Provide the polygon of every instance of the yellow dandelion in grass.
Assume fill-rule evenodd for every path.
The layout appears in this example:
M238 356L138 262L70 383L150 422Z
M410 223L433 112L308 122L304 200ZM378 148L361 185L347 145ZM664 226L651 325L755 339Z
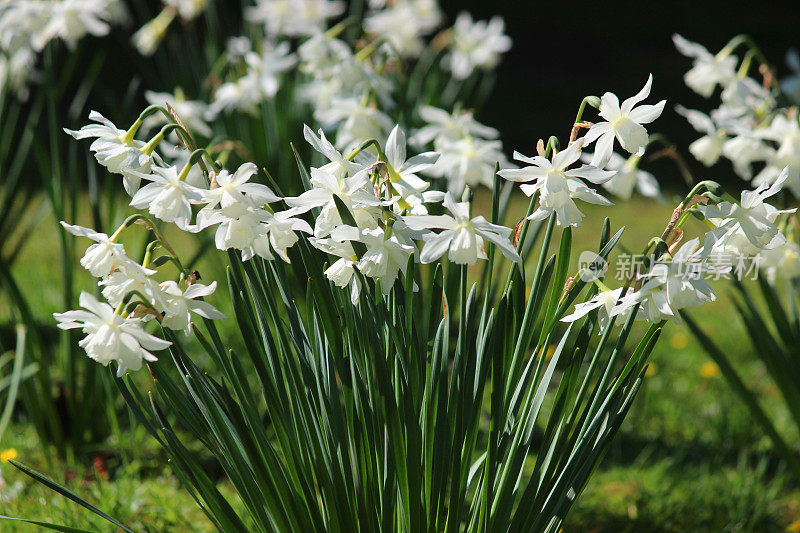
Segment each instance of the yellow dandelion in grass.
M786 531L790 533L800 533L800 520L796 520L787 526Z
M13 448L9 448L2 451L0 451L0 462L7 462L12 459L16 459L18 455L17 450Z
M688 344L689 340L688 336L682 332L676 332L671 336L670 340L670 344L672 348L677 349L681 349L685 348Z
M718 377L720 374L720 370L717 364L711 362L707 362L702 365L699 372L702 377L708 379Z

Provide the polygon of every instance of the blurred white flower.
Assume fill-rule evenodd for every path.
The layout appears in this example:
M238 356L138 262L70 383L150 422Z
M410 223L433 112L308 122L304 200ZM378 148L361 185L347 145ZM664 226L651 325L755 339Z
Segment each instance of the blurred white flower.
M511 166L502 150L502 143L498 140L483 140L466 136L458 140L454 141L443 140L437 147L440 156L436 164L428 172L430 176L447 178L448 184L448 190L451 194L460 195L467 185L472 186L483 185L492 189L494 182L495 169L498 162L501 168L507 168Z
M721 129L718 129L711 117L699 111L687 109L679 105L674 108L678 113L684 116L692 127L697 131L705 135L689 144L689 150L692 155L705 166L709 167L715 164L719 159L723 152L723 147L728 138L727 132Z
M726 86L732 81L736 79L736 66L739 60L733 55L713 55L702 45L687 40L678 34L673 34L673 41L676 47L681 54L694 59L692 68L685 74L684 79L686 85L697 93L707 98L710 97L717 85Z
M215 116L224 111L238 110L250 113L255 113L260 103L273 98L280 88L280 74L296 64L296 58L291 51L290 42L283 42L275 46L265 40L260 53L252 51L248 52L244 55L244 62L247 70L244 75L233 81L226 82L218 87L214 94L213 101L209 109L211 116Z
M346 6L345 2L336 0L256 0L256 5L245 9L244 15L246 20L253 23L264 24L267 37L275 38L283 36L295 37L312 35L325 27L327 20L341 15L344 11Z
M753 179L752 170L752 163L766 160L774 154L774 149L766 145L762 140L755 136L750 129L733 137L725 141L722 147L722 154L731 161L734 167L734 171L742 178L748 180Z
M791 242L787 242L782 246L760 252L759 257L759 268L767 276L767 280L774 285L779 279L788 281L800 277L800 247L797 243Z
M336 146L345 151L352 149L358 144L369 139L374 139L381 143L386 139L388 133L394 125L389 116L375 106L366 104L362 97L333 97L330 109L319 109L315 111L314 116L325 128L336 126Z
M391 5L370 14L364 19L364 27L367 32L374 34L390 43L394 51L401 56L410 57L418 55L423 50L423 43L422 36L429 34L441 23L441 13L436 0L396 0Z
M616 196L626 200L631 198L634 190L647 197L661 199L661 194L658 181L652 173L642 170L638 166L641 156L633 155L626 158L614 152L606 166L607 170L617 172L611 178L601 184L603 188ZM583 154L580 159L586 163L590 163L593 154Z
M209 0L163 0L165 5L171 6L175 8L182 19L186 21L192 20L202 13L206 8Z
M473 21L472 16L466 12L461 12L456 19L453 29L451 46L444 63L452 72L455 79L465 79L477 68L487 70L494 68L499 62L501 55L511 48L512 42L510 38L504 34L505 25L502 17L494 16L488 21Z
M742 191L740 204L724 201L714 205L698 206L699 211L716 225L717 229L713 231L714 241L723 241L740 230L750 243L759 249L769 249L784 245L786 239L774 222L779 214L792 213L797 209L779 210L763 201L779 192L789 176L789 171L786 167L772 185L763 184L753 191Z
M212 136L212 131L207 122L210 118L209 105L201 100L186 100L182 90L178 87L173 94L163 92L145 91L144 95L146 100L149 104L163 106L167 104L172 107L185 126L192 135L198 134L207 138ZM154 113L146 118L143 124L143 128L148 131L159 127L167 123L167 119L160 113ZM172 136L173 142L178 142L173 131Z
M122 376L129 370L135 371L141 368L143 361L154 361L158 360L151 352L165 349L172 343L143 331L141 318L124 318L114 312L113 308L106 303L100 302L88 292L82 292L79 299L80 306L86 310L75 310L53 314L62 330L81 328L86 335L79 343L90 358L106 366L112 361L116 361L118 365L117 376Z
M769 184L776 180L779 174L786 170L787 174L786 185L796 198L800 198L800 124L797 113L793 112L788 116L782 114L776 115L769 126L756 132L758 137L778 142L778 149L770 152L766 159L767 165L753 180L753 185Z
M792 73L780 80L780 88L782 92L796 104L800 104L800 55L796 49L792 48L786 52L786 63Z
M497 139L499 135L498 130L484 125L475 120L471 111L465 110L456 110L452 114L442 109L427 105L422 105L416 110L426 125L414 132L410 139L410 143L423 146L433 141L437 151L443 142L456 141L468 136L489 140Z

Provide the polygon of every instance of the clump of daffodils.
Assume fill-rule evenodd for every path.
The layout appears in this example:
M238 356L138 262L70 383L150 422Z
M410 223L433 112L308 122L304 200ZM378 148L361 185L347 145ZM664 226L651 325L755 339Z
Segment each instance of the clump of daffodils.
M752 191L743 191L740 201L718 196L719 186L711 182L701 182L678 207L663 235L650 243L643 254L648 260L632 276L624 287L610 289L597 277L592 278L598 289L596 296L576 306L574 312L564 317L563 321L574 321L596 310L603 330L616 317L625 317L635 311L637 318L656 323L666 320L680 321L679 310L715 300L716 295L703 276L722 275L764 256L774 258L769 262L770 276L774 278L777 265L784 265L794 255L777 253L787 242L779 226L779 216L793 213L794 209L779 210L765 201L780 192L790 175L790 169L786 166L770 185L763 183ZM637 105L649 95L652 82L650 77L640 93L620 103L616 95L608 91L602 98L588 97L584 102L598 108L601 121L593 123L581 122L582 106L568 145L559 151L557 139L553 138L546 145L540 140L537 155L530 157L515 153L515 159L527 165L520 168L500 170L497 174L510 181L520 183L520 190L537 200L536 209L528 216L530 220L552 219L561 226L580 226L583 216L576 201L611 206L610 201L589 186L595 184L607 186L613 180L618 180L611 190L621 197L629 197L635 186L650 196L659 196L659 189L654 177L637 169L636 165L651 141L644 125L658 118L666 102ZM678 246L683 237L682 226L691 214L703 219L709 228L702 239L694 238ZM612 150L617 143L632 155L626 160ZM582 154L584 147L595 143L594 154ZM582 129L588 130L584 136L578 136Z
M71 49L86 35L103 36L108 34L112 25L121 22L125 17L125 8L120 0L15 0L0 2L0 94L6 91L15 93L22 99L27 98L27 84L34 75L37 55L52 41L61 40Z
M727 205L706 209L707 215L727 238L715 244L715 249L734 259L762 251L760 267L770 281L795 278L800 267L797 255L790 252L797 246L792 235L789 240L773 228L779 215L792 212L773 208L763 203L763 199L781 193L780 203L788 205L788 193L795 198L800 198L800 120L797 106L800 102L794 91L796 74L778 82L760 50L750 39L744 36L735 37L715 55L701 45L675 34L673 41L682 54L693 59L693 65L684 78L687 85L701 96L710 98L718 92L719 105L708 113L677 106L677 110L702 136L690 145L689 150L698 161L709 168L723 158L728 160L739 177L751 183L757 190L743 194L740 206ZM725 229L731 226L730 220L719 216L721 212L730 216L757 213L757 217L737 226L735 235ZM753 233L759 233L767 243L752 243ZM790 53L787 60L791 69L796 66L796 56ZM741 58L734 53L740 50L744 52ZM772 233L762 231L764 227L770 228ZM769 239L779 239L774 244Z
M315 129L322 127L336 149L348 154L369 138L385 144L398 121L416 127L410 142L419 150L432 149L442 154L436 164L424 170L424 175L437 181L438 188L447 188L457 199L467 186L492 186L496 162L503 168L513 167L506 156L497 131L479 123L456 97L460 84L490 74L512 43L499 16L487 21L473 20L468 13L460 13L453 26L441 28L444 19L436 0L400 0L392 2L369 2L362 28L357 28L358 40L346 38L354 29L350 20L336 21L345 15L346 3L332 0L260 0L244 9L243 16L248 27L245 35L231 38L209 77L210 90L206 98L187 99L179 87L172 93L147 93L150 104L171 104L186 125L204 138L210 137L214 122L241 114L259 117L265 104L275 101L283 87L289 86L298 105L304 104ZM139 31L135 40L145 42L144 52L153 52L174 16L188 17L176 2L166 2L163 13ZM418 103L412 91L432 68L438 70L441 78L449 81L440 101ZM411 98L412 117L405 116L402 103ZM154 126L156 118L152 116L146 126Z
M89 116L94 122L77 131L65 130L78 139L93 139L90 147L96 158L109 172L120 175L132 207L148 213L130 216L111 236L88 228L61 222L69 233L93 240L80 262L97 279L105 303L86 293L80 298L83 309L56 314L62 328L82 328L86 336L81 343L90 357L105 365L115 360L120 374L156 359L154 353L170 344L143 329L153 319L164 328L190 333L194 315L209 319L223 318L221 312L201 298L213 295L217 283L199 284L196 273L184 266L149 215L186 232L195 233L213 228L215 246L220 250L236 250L244 262L257 256L265 260L291 262L289 251L305 233L309 242L332 258L324 274L337 286L347 287L355 304L362 284L358 273L378 284L387 295L411 262L431 263L445 256L454 264L471 265L487 257L487 244L493 244L508 260L521 261L510 239L513 230L471 213L471 191L467 188L460 202L450 194L431 189L431 183L419 175L435 165L440 154L430 151L411 156L402 127L394 126L385 142L369 139L350 152L340 152L322 132L305 127L305 139L328 163L310 169L310 188L298 196L283 198L258 181L258 167L248 161L233 171L219 167L203 148L194 151L183 165L169 164L159 152L162 145L170 147L165 138L175 132L182 141L194 144L190 134L176 122L170 122L148 140L137 139L143 125L156 112L167 118L174 116L159 106L148 107L128 130L121 129L95 111ZM136 223L143 224L156 235L141 263L128 256L120 237ZM175 278L159 282L162 264L177 270ZM199 167L202 183L188 183L191 171Z

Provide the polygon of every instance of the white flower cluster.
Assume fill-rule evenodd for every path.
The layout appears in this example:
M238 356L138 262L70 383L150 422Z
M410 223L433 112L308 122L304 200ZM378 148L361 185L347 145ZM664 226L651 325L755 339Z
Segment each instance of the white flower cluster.
M722 157L729 159L737 175L756 186L773 183L781 171L788 166L789 172L786 186L795 197L800 197L800 125L796 109L779 107L776 89L768 79L765 83L748 76L752 53L741 64L729 45L714 56L701 45L675 35L672 39L681 53L694 59L693 67L684 78L690 88L704 97L711 97L717 87L721 88L719 106L708 114L680 107L676 108L702 136L690 145L690 151L697 160L707 166L713 165Z
M323 166L311 169L311 189L297 197L285 199L288 205L301 212L317 210L311 243L321 250L338 258L324 273L339 287L349 287L352 301L357 301L361 284L355 274L357 268L364 276L378 280L383 292L387 295L400 273L404 274L412 254L418 262L430 263L445 255L454 263L472 265L480 258L486 258L485 239L494 244L506 257L514 261L521 260L510 241L511 229L488 222L481 216L470 218L469 202L457 202L452 195L429 190L430 183L416 175L435 165L438 154L431 151L407 158L406 136L399 126L394 126L384 147L375 147L375 154L365 148L357 150L345 157L327 140L321 129L317 135L306 126L305 136L309 143L331 162ZM430 215L428 208L439 203L451 214ZM346 209L352 218L348 223L342 219L342 209Z
M596 184L604 184L609 190L628 198L635 184L650 196L657 196L659 192L657 183L651 175L642 173L637 169L638 161L649 141L648 133L642 124L647 124L659 117L666 101L653 105L636 105L649 96L653 77L649 77L644 87L639 93L620 104L616 95L607 91L596 103L603 121L592 124L584 136L571 141L563 151L554 150L549 159L543 153L531 158L515 152L514 159L530 165L519 169L506 169L499 171L499 175L511 181L523 183L520 188L527 196L539 193L539 206L528 218L532 220L541 220L555 213L558 224L565 226L579 226L584 216L575 203L575 199L595 204L612 205L610 201L585 184L583 180ZM583 147L595 142L595 153L590 156L586 155L582 158L589 163L570 169L580 159ZM613 152L615 142L632 155L627 161ZM616 182L607 185L620 174Z
M216 290L216 282L206 285L198 283L189 284L182 290L178 282L170 280L159 283L153 278L157 271L128 258L123 244L116 242L120 232L111 236L83 227L62 222L63 227L73 235L86 237L95 242L86 251L80 264L99 279L98 285L108 303L98 301L96 297L86 292L81 293L79 304L85 309L54 314L62 329L82 328L86 336L80 343L89 357L105 365L112 361L118 363L118 376L129 370L139 370L143 361L153 361L157 358L148 350L162 350L171 343L144 332L144 324L157 315L163 327L190 333L192 312L209 319L225 318L223 314L206 302L196 299L211 294ZM137 307L131 314L123 310L126 304Z
M195 18L205 11L209 0L163 0L163 7L160 13L134 33L131 39L134 46L141 55L148 56L154 54L166 34L169 27L177 16L184 21L189 21Z
M706 166L712 166L722 158L728 159L739 177L752 183L757 190L742 196L742 207L735 212L750 212L747 205L752 202L760 206L763 199L785 187L796 198L800 198L800 121L796 107L780 107L781 93L789 100L794 99L800 65L795 52L787 54L787 62L795 74L776 84L767 66L762 64L762 81L748 76L753 58L759 58L759 51L746 39L736 38L714 56L703 46L676 35L672 37L679 52L694 59L693 66L684 77L687 86L708 99L719 86L720 105L708 114L678 106L677 109L702 136L690 145L689 150L697 160ZM777 278L791 279L800 273L800 247L778 233L774 235L764 234L764 239L777 238L778 242L761 253L760 268L773 283ZM729 256L742 256L755 253L741 232L725 244L716 244L717 250ZM771 207L759 215L771 223L783 212ZM750 47L741 62L732 52L742 44ZM743 224L744 231L759 231L763 222L760 218L753 227ZM720 217L709 212L708 216L715 225ZM733 209L730 203L716 209L722 211Z
M498 139L499 133L496 129L485 126L475 120L472 112L458 109L451 114L441 109L430 106L420 106L418 113L426 125L416 131L410 141L417 146L425 146L432 143L435 150L441 154L437 164L429 169L428 175L447 180L449 192L459 196L466 186L484 185L492 189L495 175L495 167L499 162L500 168L509 168L513 166L502 151L502 142Z
M20 98L25 98L28 81L33 75L37 54L42 51L51 40L60 39L72 49L85 35L102 36L108 34L112 23L120 22L124 17L124 7L119 0L15 0L0 2L0 94L6 90L16 92Z
M426 44L424 38L438 28L443 17L435 0L400 0L390 3L370 2L363 29L372 40L358 51L337 36L346 29L343 24L327 29L328 22L344 13L344 2L325 0L261 0L245 10L245 19L256 27L253 38L237 37L229 41L222 81L213 92L211 105L206 109L189 110L189 114L211 120L221 113L241 112L256 114L263 102L273 100L284 81L295 69L301 73L294 88L298 99L310 105L315 120L330 136L336 148L347 153L369 138L385 143L396 121L391 115L403 87L399 69L402 62L418 59L425 49L433 50L434 43ZM429 176L447 179L454 195L459 196L466 185L493 185L494 167L498 160L503 168L511 166L503 153L497 131L477 123L469 112L458 109L452 113L422 105L417 114L428 125L412 140L419 147L433 141L435 149L442 154L438 164L427 172ZM510 39L503 34L503 21L495 16L490 22L473 21L468 14L462 12L453 28L445 32L447 52L441 66L451 69L456 80L466 78L475 70L490 70L498 64L501 54L510 48Z
M743 191L739 203L724 200L713 204L699 205L695 207L711 227L702 240L697 238L686 241L675 253L667 253L655 261L649 271L637 274L635 288L610 290L598 281L601 291L591 300L575 306L575 312L563 318L562 321L574 321L597 308L602 325L607 324L611 317L628 315L635 306L639 305L638 318L653 323L668 319L680 322L679 311L684 308L696 306L716 299L716 294L703 278L704 273L725 273L730 270L731 261L724 260L726 256L752 257L758 254L767 259L766 268L774 271L792 252L797 256L797 248L785 250L786 238L775 223L779 215L793 212L796 210L779 210L764 201L779 192L788 176L788 169L784 169L772 186L762 185L752 191ZM795 266L795 275L799 272Z
M304 138L330 162L310 171L311 188L297 197L280 198L264 185L250 182L258 167L246 162L234 172L210 170L206 187L186 183L191 168L200 164L196 151L182 169L166 165L155 150L164 139L164 128L147 143L134 138L147 116L147 111L125 132L96 112L91 113L94 123L69 133L77 138L94 138L91 148L99 163L114 173L121 174L133 207L147 211L159 220L173 223L182 231L197 232L216 225L215 243L219 250L237 249L245 261L257 255L269 261L277 256L289 263L288 249L299 241L297 231L314 235L308 239L317 248L337 258L324 273L338 286L349 287L352 301L357 302L360 286L356 271L379 282L384 294L388 294L400 274L405 272L411 258L429 264L446 254L451 262L469 265L486 256L485 240L494 244L509 260L521 260L510 241L511 229L471 216L468 202L456 202L452 195L429 190L431 184L417 175L435 165L439 154L429 151L408 158L405 133L396 125L383 146L375 140L364 144L345 157L328 141L321 129L317 135L306 125ZM190 278L175 255L161 256L176 263L182 270L181 280L157 283L149 251L141 265L127 256L123 244L116 242L127 223L110 236L90 229L61 222L68 232L94 240L80 263L98 279L106 304L85 292L80 299L85 311L71 311L55 315L63 329L82 327L87 336L81 343L90 357L104 364L116 360L121 374L156 358L149 350L159 350L170 344L144 332L145 321L157 316L163 327L190 332L191 312L210 319L223 317L219 311L197 298L210 295L217 286L185 282ZM428 215L429 207L439 204L451 214ZM267 205L282 201L291 207L277 213ZM310 212L314 218L314 228L299 216Z

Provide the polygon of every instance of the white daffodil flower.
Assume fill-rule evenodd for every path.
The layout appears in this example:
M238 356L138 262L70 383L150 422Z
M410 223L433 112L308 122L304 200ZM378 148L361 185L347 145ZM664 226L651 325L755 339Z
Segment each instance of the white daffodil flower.
M576 304L573 313L565 316L560 320L563 322L573 322L585 316L593 310L598 309L599 334L603 333L607 327L612 317L620 312L613 313L617 307L625 287L621 287L614 290L601 291L587 302Z
M406 216L402 220L412 230L417 231L439 229L444 230L437 234L429 233L425 239L425 243L420 255L420 260L423 264L432 262L447 254L450 261L460 264L473 265L478 258L487 259L484 240L485 239L496 245L503 255L510 260L520 262L520 258L509 239L512 233L510 228L490 223L484 217L480 216L470 219L469 206L467 202L458 202L448 193L442 203L452 215Z
M443 140L437 147L440 156L436 164L428 170L428 174L434 177L442 177L447 179L449 192L454 195L460 195L466 186L474 186L483 185L490 188L494 185L495 168L499 161L501 168L508 168L513 166L508 161L506 156L502 151L502 143L498 140L483 140L466 136L458 140L454 141Z
M327 20L341 15L344 11L346 6L345 2L336 0L256 0L256 5L245 9L244 17L249 22L260 24L264 24L267 37L276 38L284 36L290 37L309 36L324 29Z
M174 330L183 330L187 336L191 333L191 312L208 319L222 319L226 316L209 303L196 299L213 294L216 288L216 280L208 285L197 283L191 285L183 292L175 281L170 280L160 283L161 290L164 296L164 316L161 322L162 326Z
M644 281L637 297L642 299L642 311L648 322L657 322L664 319L670 319L677 323L681 321L678 312L682 308L698 306L716 299L714 291L702 277L704 272L723 273L730 271L730 267L719 268L705 261L708 251L705 247L701 248L699 239L695 238L683 244L668 262L656 262L649 272L639 277Z
M154 155L144 153L141 149L146 143L134 139L126 132L116 127L112 122L96 111L90 111L89 119L98 123L87 125L76 131L64 128L64 131L76 139L95 138L90 147L99 163L113 173L122 173L125 190L131 195L135 194L139 187L141 178L136 173L149 173L152 165L156 161Z
M257 255L268 260L274 260L272 252L276 252L284 261L290 262L286 251L299 240L294 231L302 231L309 234L313 231L306 221L293 217L304 211L300 209L292 209L274 214L245 203L238 203L212 212L204 218L204 228L219 223L215 235L215 244L218 250L237 249L241 251L243 260L248 260Z
M616 196L626 200L631 198L634 190L647 197L661 199L660 185L652 173L639 169L638 165L641 157L636 155L625 158L614 152L605 168L616 173L609 180L602 183L602 187ZM592 159L592 154L583 154L580 160L588 164Z
M599 115L607 121L594 123L583 138L585 146L597 140L591 165L601 168L605 166L613 152L614 138L618 140L623 149L633 154L641 155L649 139L647 131L641 124L648 124L660 116L666 103L665 99L654 105L648 105L634 106L649 96L652 83L652 75L650 75L645 85L641 91L632 97L627 99L620 105L617 96L607 91L601 99Z
M466 79L477 68L488 70L496 67L500 60L501 55L509 50L512 44L511 38L504 34L505 26L503 19L498 16L494 16L488 21L473 21L472 16L466 12L461 12L457 17L452 30L452 43L444 64L451 70L456 79Z
M273 47L269 41L265 41L260 53L253 51L247 52L244 56L244 60L247 70L245 74L236 80L224 83L217 88L209 112L212 117L217 115L224 111L238 110L253 114L257 112L259 105L265 100L271 100L278 91L280 84L280 74L295 65L297 59L291 51L290 42L283 42Z
M331 238L337 242L354 241L363 243L366 247L366 251L356 264L357 268L366 276L379 280L384 295L389 293L400 273L405 274L409 257L416 250L413 246L401 243L393 233L388 236L382 228L366 229L361 229L351 226L339 226L332 231Z
M782 246L760 252L759 257L759 269L766 275L769 282L774 285L779 279L784 281L793 280L800 277L800 247L797 243L791 242L787 242Z
M297 208L297 214L302 213L314 208L322 208L315 221L314 236L320 238L328 236L333 229L342 223L341 218L333 197L337 195L350 210L359 226L374 228L377 224L375 217L383 203L376 197L366 171L362 171L351 177L337 179L334 175L319 169L312 168L310 181L313 187L296 197L284 198L289 206Z
M364 165L347 159L340 153L326 137L322 129L318 130L318 135L314 133L312 129L304 124L303 132L305 140L318 152L327 158L331 162L318 168L320 170L332 174L338 178L342 178L346 176L352 176L364 169Z
M109 304L100 302L92 295L83 291L79 298L79 304L86 310L75 310L54 314L60 329L68 329L81 328L86 335L79 343L90 358L106 366L112 361L116 361L118 365L117 376L122 376L129 370L140 370L143 361L157 361L157 357L149 350L158 351L169 347L171 343L148 333L142 328L142 320L137 318L124 318L117 314Z
M382 143L393 126L393 121L382 111L376 107L365 104L360 96L351 97L333 97L330 108L315 110L314 117L326 128L336 126L336 147L348 151L363 141L370 139L375 139Z
M404 132L399 126L395 126L390 133L386 143L384 151L387 159L389 177L394 190L404 199L410 196L421 194L430 186L429 182L417 176L417 172L422 172L433 166L440 156L437 152L429 151L407 158L406 143L406 137Z
M251 205L256 208L281 199L266 185L248 182L258 171L257 165L249 162L243 164L232 174L224 169L217 174L214 180L217 184L216 188L203 191L204 196L203 201L206 205L202 211L209 211L219 207L224 209L238 204Z
M418 108L417 112L426 125L414 132L410 139L411 143L418 146L424 146L433 141L437 152L441 143L447 141L454 142L466 137L474 137L485 140L493 140L499 138L499 131L475 121L472 111L464 110L457 110L451 113L439 108L427 105L423 105Z
M131 260L126 256L124 245L120 243L112 242L107 234L96 231L92 229L76 225L71 225L61 220L61 225L70 233L76 236L87 237L96 243L89 247L80 261L81 265L90 272L93 276L103 278L108 276L125 262Z
M308 239L314 247L328 254L335 256L339 258L326 269L324 273L335 285L341 288L350 287L350 299L354 306L358 303L361 285L358 279L355 275L355 270L357 259L350 241L338 242L331 238L319 239L312 237Z
M238 249L242 251L242 260L248 260L256 255L253 245L254 241L264 233L262 223L264 216L264 211L245 204L235 204L237 205L216 211L204 220L204 226L219 224L215 234L215 244L218 250Z
M714 234L716 237L715 241L723 241L728 237L735 234L740 230L751 244L759 249L770 249L783 245L787 240L774 223L779 214L792 213L797 209L779 210L763 201L779 192L789 176L789 171L786 167L772 185L763 184L752 191L742 191L741 196L741 204L736 204L726 201L721 202L715 205L698 206L698 210L708 219L718 227Z
M719 159L723 152L723 147L728 138L727 131L718 128L711 117L699 111L687 109L679 105L674 107L678 113L685 117L691 126L697 131L705 135L692 142L689 146L689 150L695 158L707 167L714 165Z
M208 122L211 117L208 104L200 100L187 100L179 87L174 94L163 92L145 91L144 95L147 102L151 105L165 106L169 105L180 118L186 128L193 134L198 134L209 139L213 134ZM145 130L150 131L168 123L166 117L161 113L154 113L145 119L142 126ZM173 142L177 142L177 136L174 132L169 135Z
M540 194L540 204L536 211L531 214L529 219L534 220L544 219L552 213L556 213L558 225L566 226L570 225L579 226L583 217L573 199L601 205L614 205L610 201L585 185L579 177L595 184L601 184L612 178L617 172L603 170L591 165L583 165L577 169L567 170L569 166L577 162L581 154L582 141L573 141L566 149L554 154L550 161L543 156L527 157L515 151L514 158L530 165L519 169L509 169L498 171L499 175L507 180L524 183L520 188L529 197L539 190Z
M314 234L311 226L304 220L294 217L298 212L295 208L274 214L266 212L262 225L263 232L253 241L253 249L257 255L269 260L273 260L272 251L278 254L284 262L290 263L287 251L298 242L299 238L296 232L301 231L308 234Z
M148 306L159 312L163 311L164 302L159 284L151 278L157 271L147 268L132 260L128 259L113 272L98 283L102 290L103 297L113 306L119 306L128 294L135 291L144 297Z
M800 198L800 123L796 114L791 117L784 115L777 115L766 129L757 131L757 137L774 141L778 143L778 149L770 153L766 159L767 165L753 180L754 185L768 184L773 182L781 172L787 172L786 185L796 198Z
M697 43L689 41L678 34L673 34L673 42L680 53L694 59L692 68L685 74L684 79L687 86L697 93L707 98L711 96L717 85L726 86L736 79L736 66L739 59L733 55L713 55L704 47Z
M180 178L176 167L154 167L152 175L138 174L142 178L151 182L138 190L129 204L136 209L146 209L155 217L166 222L174 222L182 231L194 231L195 229L190 222L192 214L191 204L203 202L205 191L187 183Z

